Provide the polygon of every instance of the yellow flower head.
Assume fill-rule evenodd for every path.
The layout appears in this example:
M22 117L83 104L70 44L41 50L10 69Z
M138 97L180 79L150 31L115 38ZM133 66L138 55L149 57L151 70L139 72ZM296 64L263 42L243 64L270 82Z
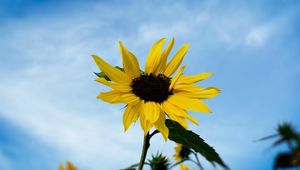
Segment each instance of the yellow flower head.
M67 164L67 165L65 168L64 165L60 164L59 166L59 170L78 170L72 163L68 161Z
M167 58L174 44L174 39L172 39L165 49L162 48L166 38L162 38L155 43L151 48L146 61L144 72L140 72L140 67L136 57L119 42L119 45L123 62L124 72L112 66L96 55L92 55L96 63L102 72L106 74L111 81L101 78L95 80L113 89L108 92L102 92L96 97L111 104L119 103L123 103L127 104L123 117L125 132L133 122L140 118L140 124L146 135L153 126L160 132L167 141L169 131L165 124L166 115L171 119L180 123L183 127L187 128L187 124L186 119L198 125L198 121L187 112L188 110L198 112L211 112L207 105L201 100L211 98L219 94L220 90L214 87L210 87L206 88L195 85L194 83L201 81L212 75L211 73L205 73L189 76L182 76L185 66L181 67L174 76L172 76L179 67L188 49L188 44L183 45L168 63Z
M174 157L175 161L178 161L176 162L186 159L188 159L191 152L191 150L183 145L177 143L176 147L175 148L175 152Z

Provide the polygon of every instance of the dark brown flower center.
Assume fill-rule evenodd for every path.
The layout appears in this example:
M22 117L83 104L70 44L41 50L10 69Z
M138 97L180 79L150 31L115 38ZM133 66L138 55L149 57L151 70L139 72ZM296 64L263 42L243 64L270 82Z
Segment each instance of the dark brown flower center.
M182 159L188 159L191 152L192 151L188 148L182 145L181 148L179 155L181 158Z
M168 77L162 74L155 75L151 73L149 74L143 74L139 77L136 78L132 80L131 85L133 93L141 99L145 101L146 102L150 101L154 102L161 103L167 99L169 95L172 95L172 91L168 90L171 83L171 79Z

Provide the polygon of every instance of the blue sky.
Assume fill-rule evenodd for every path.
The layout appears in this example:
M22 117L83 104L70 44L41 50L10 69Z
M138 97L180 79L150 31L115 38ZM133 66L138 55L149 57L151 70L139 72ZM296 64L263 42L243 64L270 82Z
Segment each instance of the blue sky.
M216 74L201 85L219 87L222 91L221 95L207 102L214 114L191 113L200 121L200 126L191 125L190 128L198 133L219 152L222 157L233 170L271 169L273 157L278 150L266 151L271 142L254 143L253 140L273 133L278 123L289 120L299 129L300 121L299 116L300 54L300 2L295 0L223 1L219 0L201 1L114 1L0 0L0 104L0 169L7 170L51 170L56 169L58 164L70 159L83 170L116 169L138 162L142 141L142 132L138 123L124 133L121 121L123 105L111 105L98 100L94 97L100 92L108 89L94 82L95 77L93 72L99 71L89 55L98 54L114 65L120 65L121 61L117 44L118 40L122 40L128 49L134 52L143 65L150 46L160 37L175 38L175 50L185 43L190 43L190 49L183 62L188 65L185 74L194 74L207 71ZM174 144L169 140L166 144L160 135L156 136L150 149L150 154L161 151L172 157ZM214 168L202 160L207 169Z

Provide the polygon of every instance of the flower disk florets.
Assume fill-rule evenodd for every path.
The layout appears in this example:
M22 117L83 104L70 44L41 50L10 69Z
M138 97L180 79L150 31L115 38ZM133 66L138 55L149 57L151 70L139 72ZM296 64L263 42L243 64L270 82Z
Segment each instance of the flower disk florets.
M155 75L151 73L149 74L143 74L139 77L133 79L130 86L132 87L132 92L141 99L145 101L146 102L152 101L153 102L161 103L167 99L169 95L172 95L172 91L168 89L171 83L171 82L170 78L162 74Z
M181 148L180 152L179 153L180 158L181 156L181 159L188 159L191 152L192 151L188 148L182 145Z

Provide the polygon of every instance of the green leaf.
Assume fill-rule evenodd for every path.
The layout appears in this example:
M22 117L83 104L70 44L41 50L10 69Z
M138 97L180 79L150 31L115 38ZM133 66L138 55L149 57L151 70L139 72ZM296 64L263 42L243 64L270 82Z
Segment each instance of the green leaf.
M279 136L278 134L272 134L274 135L270 135L256 140L253 142L257 142L271 139Z
M204 157L210 162L214 165L216 163L223 167L225 169L229 169L229 168L223 161L213 147L209 146L199 135L189 130L187 130L178 123L174 121L167 119L166 122L165 122L169 130L169 139L177 143L179 143L187 147L192 149L196 152L200 154Z

